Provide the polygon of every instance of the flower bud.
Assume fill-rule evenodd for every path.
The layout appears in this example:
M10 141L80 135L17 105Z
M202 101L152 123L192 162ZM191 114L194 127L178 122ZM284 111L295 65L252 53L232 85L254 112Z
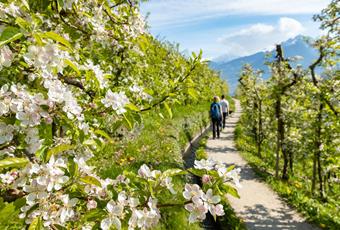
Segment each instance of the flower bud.
M209 183L210 181L211 183L212 177L211 176L204 174L206 175L203 175L202 179L202 183L205 184Z
M94 200L88 200L87 204L87 208L88 210L95 209L97 206L97 202Z

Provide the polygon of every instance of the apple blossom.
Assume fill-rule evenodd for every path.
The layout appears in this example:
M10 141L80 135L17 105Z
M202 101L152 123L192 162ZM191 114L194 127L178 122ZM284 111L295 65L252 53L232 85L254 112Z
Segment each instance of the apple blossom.
M129 103L129 99L127 97L124 92L114 93L110 90L108 90L104 99L101 100L105 107L110 107L118 113L116 114L122 114L126 112L125 106Z
M213 161L215 160L207 159L208 160L203 159L199 161L197 160L195 160L194 165L195 163L194 167L198 169L212 170L216 164L217 162Z
M200 187L196 184L191 184L193 185L187 184L185 186L185 191L183 193L183 197L188 200L192 199L194 197L200 197L204 194Z
M0 72L3 67L7 67L11 66L12 60L13 62L14 55L11 50L6 44L5 46L1 47L0 50Z

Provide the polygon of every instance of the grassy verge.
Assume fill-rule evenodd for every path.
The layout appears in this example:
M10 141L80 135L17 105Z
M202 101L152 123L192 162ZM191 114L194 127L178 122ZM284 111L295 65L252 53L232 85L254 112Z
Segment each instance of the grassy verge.
M292 206L305 216L310 221L322 228L334 230L340 229L340 218L339 201L329 198L327 202L323 202L312 196L309 191L310 191L308 183L301 178L295 177L291 177L288 183L274 177L274 165L273 161L268 161L266 162L256 156L256 149L255 144L251 137L247 136L241 121L238 125L235 130L236 145L241 154L248 162L255 171L264 181L270 185L272 189L278 193L282 197ZM274 154L269 150L264 148L264 156L269 156ZM302 170L302 168L298 168L296 169Z
M100 167L99 173L102 177L114 178L125 170L132 171L137 171L142 164L146 164L153 168L163 170L176 167L183 168L182 152L187 144L196 134L204 129L209 123L208 111L209 107L209 102L197 105L179 106L172 108L173 118L169 119L164 111L151 112L143 114L143 126L136 128L134 134L126 138L118 144L109 145L103 150L101 155L94 159L93 163ZM161 224L155 229L201 229L199 224L189 224L187 220L188 213L184 209L172 208L161 209L162 217ZM183 186L186 182L184 176L175 179L174 183L175 187ZM161 199L171 203L173 198L168 194L164 194ZM159 113L165 114L163 118ZM178 203L175 199L173 202Z

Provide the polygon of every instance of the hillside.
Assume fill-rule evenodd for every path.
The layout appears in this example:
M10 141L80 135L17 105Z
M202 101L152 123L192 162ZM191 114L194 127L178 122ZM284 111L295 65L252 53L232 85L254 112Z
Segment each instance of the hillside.
M224 62L223 60L215 61L210 61L210 67L216 70L221 72L222 77L229 83L231 93L234 93L238 83L239 74L241 70L243 65L247 63L251 64L255 69L259 69L264 71L263 77L266 79L269 77L269 70L265 63L266 61L270 61L275 55L275 50L269 51L262 51L249 56L241 57L230 61ZM304 67L307 67L317 56L317 51L312 47L308 44L307 40L311 38L300 35L296 37L281 43L285 53L286 57L298 56L302 56L304 58L295 63L300 64Z

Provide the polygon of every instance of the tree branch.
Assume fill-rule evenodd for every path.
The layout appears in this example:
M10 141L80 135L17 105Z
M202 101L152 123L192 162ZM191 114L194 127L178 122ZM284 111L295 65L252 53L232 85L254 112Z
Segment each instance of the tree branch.
M87 35L88 36L89 36L89 32L78 27L70 24L67 22L65 20L61 13L59 13L59 17L64 24L69 27L79 31Z
M177 84L176 87L175 87L172 89L171 90L168 95L165 95L162 99L155 103L151 105L151 106L140 110L140 112L144 112L150 110L155 107L159 105L169 98L170 96L169 94L172 93L173 93L179 88L180 84ZM183 78L179 80L179 83L181 83L185 81L191 74L195 69L196 68L196 64L192 66L188 72Z
M86 90L82 83L74 79L67 77L60 73L58 73L58 77L63 80L66 84L74 86L80 89L86 93L86 94L92 98L95 96L95 92L94 91L90 91Z
M311 72L312 80L315 87L319 88L318 80L316 78L315 72L315 68L321 63L325 56L324 50L326 49L322 46L320 46L319 49L319 56L317 60L309 66L309 68ZM329 107L336 116L338 116L338 112L330 102L330 101L326 99L324 95L321 92L321 100L323 100Z
M292 71L293 77L294 77L292 81L291 82L287 84L282 86L281 91L282 89L281 93L284 94L286 90L296 84L298 79L298 74L294 72L293 73L293 69L289 63L288 60L285 59L283 55L283 51L281 45L277 44L279 45L276 45L276 50L277 54L276 56L278 64L284 62L285 63L288 70Z
M115 20L117 19L114 19L110 13L104 8L103 9L106 14L110 19L111 22L115 24L124 25L129 24L125 22L119 22Z

